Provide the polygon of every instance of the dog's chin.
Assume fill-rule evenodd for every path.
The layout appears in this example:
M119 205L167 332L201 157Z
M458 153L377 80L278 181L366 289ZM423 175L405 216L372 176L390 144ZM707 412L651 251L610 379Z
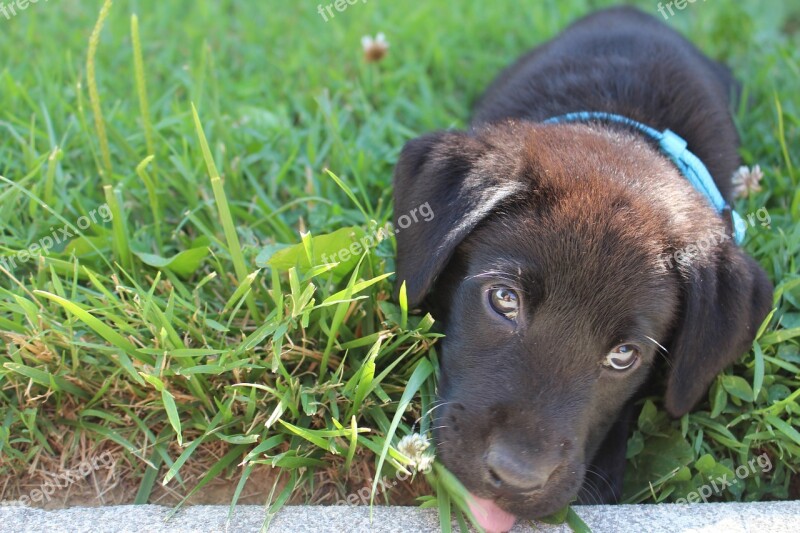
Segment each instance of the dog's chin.
M573 498L570 496L559 498L543 497L538 500L533 498L523 501L513 501L502 500L498 503L503 506L509 512L520 518L527 519L538 519L547 517L552 515L563 509Z

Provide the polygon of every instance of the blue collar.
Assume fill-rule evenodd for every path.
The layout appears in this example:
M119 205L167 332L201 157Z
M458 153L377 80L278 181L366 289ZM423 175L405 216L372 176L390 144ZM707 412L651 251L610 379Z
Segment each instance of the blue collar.
M637 130L657 143L662 153L669 157L686 179L691 183L693 187L704 195L721 216L729 212L732 220L735 240L737 244L741 243L745 236L746 224L739 214L730 207L722 196L706 167L698 157L687 149L687 142L681 137L670 130L659 131L636 121L620 115L603 112L583 112L567 114L547 119L543 122L549 124L573 122L607 121L627 125Z

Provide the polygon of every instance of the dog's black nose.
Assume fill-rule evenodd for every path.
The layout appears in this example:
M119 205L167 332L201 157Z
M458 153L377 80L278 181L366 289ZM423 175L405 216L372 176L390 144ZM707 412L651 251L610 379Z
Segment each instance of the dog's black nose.
M518 492L527 492L539 489L545 485L553 471L560 465L560 458L557 454L541 453L535 453L529 449L520 449L502 442L495 442L490 446L486 459L489 472L489 479L495 489Z

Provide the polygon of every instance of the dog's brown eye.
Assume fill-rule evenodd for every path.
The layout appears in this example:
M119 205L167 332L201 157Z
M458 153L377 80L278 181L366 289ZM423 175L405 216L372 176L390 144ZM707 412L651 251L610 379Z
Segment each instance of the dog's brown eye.
M604 365L615 370L627 370L635 365L639 358L639 348L633 344L621 344L613 349L607 354Z
M512 319L516 317L518 311L519 301L516 291L508 288L501 287L501 288L492 289L489 296L491 305L493 310L507 318Z

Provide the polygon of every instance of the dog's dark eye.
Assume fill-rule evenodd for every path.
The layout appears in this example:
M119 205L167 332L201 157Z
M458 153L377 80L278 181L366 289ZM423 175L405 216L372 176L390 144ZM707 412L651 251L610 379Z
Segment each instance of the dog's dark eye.
M613 349L607 354L604 365L615 370L626 370L634 366L639 359L639 348L633 344L621 344Z
M510 319L514 319L517 315L519 304L519 299L516 291L504 287L492 289L489 294L490 305L494 311L503 316Z

